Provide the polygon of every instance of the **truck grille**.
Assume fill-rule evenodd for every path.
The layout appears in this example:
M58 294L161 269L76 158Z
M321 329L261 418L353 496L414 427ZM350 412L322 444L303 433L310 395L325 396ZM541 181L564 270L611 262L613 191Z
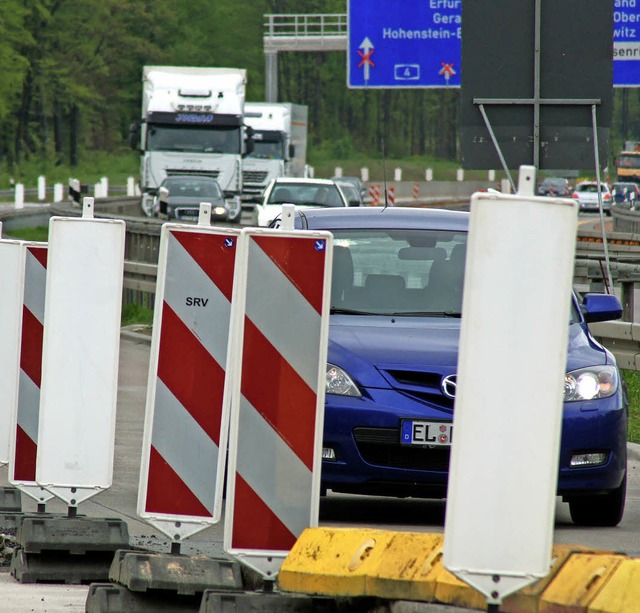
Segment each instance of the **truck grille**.
M364 461L370 464L387 467L447 472L449 466L450 448L444 447L437 447L433 448L425 447L405 446L400 444L400 428L366 428L354 428L353 434L357 448Z
M267 171L243 171L243 180L245 183L258 184L262 184L266 181L267 177Z
M220 173L220 170L197 170L175 169L165 169L168 176L196 175L209 177L217 179Z

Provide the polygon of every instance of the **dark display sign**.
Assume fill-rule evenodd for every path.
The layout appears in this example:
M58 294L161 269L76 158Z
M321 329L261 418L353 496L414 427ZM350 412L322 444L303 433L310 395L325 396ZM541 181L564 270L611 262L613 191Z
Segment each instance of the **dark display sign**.
M540 0L540 34L539 79L535 70L535 0L463 0L461 111L463 167L470 169L498 169L501 164L477 100L504 100L501 104L486 102L484 108L508 167L513 170L521 165L534 163L534 104L514 102L535 99L537 80L539 104L539 169L586 169L595 167L591 104L572 104L571 100L601 100L596 107L600 164L606 165L612 110L613 0Z

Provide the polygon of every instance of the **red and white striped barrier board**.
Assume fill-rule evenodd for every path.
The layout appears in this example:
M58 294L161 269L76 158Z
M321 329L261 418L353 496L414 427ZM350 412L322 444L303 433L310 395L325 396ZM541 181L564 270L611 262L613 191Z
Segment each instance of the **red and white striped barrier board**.
M230 322L233 281L239 229L165 223L162 229L155 311L138 502L138 515L178 542L220 520L229 412L224 413L223 402Z
M93 219L93 198L84 198L82 218L52 217L49 224L49 244L45 301L41 390L36 467L36 482L72 507L112 485L115 438L116 409L125 234L124 220Z
M394 206L396 205L396 201L395 186L391 186L387 188L387 200L385 204L389 206Z
M44 327L44 315L48 248L46 243L25 243L25 267L21 330L19 388L18 400L12 421L11 436L11 450L9 472L9 482L41 504L54 496L39 486L36 481L36 466L42 363L42 346Z
M379 184L372 184L369 189L369 195L371 198L371 206L378 206L380 203L380 199L381 189Z
M24 251L22 242L13 240L0 240L0 388L0 466L9 463L10 453L10 434L15 406L17 402L20 352L20 330L22 314L22 296L24 284Z
M413 199L416 200L419 198L420 194L420 184L416 182L413 187Z
M225 550L267 577L276 575L284 558L305 528L317 525L318 515L328 333L330 280L332 261L332 235L326 232L244 229L241 236L234 292L232 340L233 351L229 367L234 374L231 396L231 415L227 504L225 515Z

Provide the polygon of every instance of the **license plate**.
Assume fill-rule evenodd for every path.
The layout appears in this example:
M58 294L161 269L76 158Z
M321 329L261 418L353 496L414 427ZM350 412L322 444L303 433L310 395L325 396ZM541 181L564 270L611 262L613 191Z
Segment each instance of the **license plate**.
M401 424L401 444L410 445L451 446L453 426L451 422L433 422L418 420L403 420Z

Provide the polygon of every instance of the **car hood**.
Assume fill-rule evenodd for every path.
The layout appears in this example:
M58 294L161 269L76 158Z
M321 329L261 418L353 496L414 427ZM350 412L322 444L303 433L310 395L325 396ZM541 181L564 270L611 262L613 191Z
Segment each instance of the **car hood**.
M210 198L205 197L201 198L196 197L174 196L169 196L167 199L167 204L171 207L194 207L198 208L201 202L211 203L214 206L225 206L225 202L224 199L218 198Z
M382 373L387 370L398 370L435 373L442 375L455 373L457 369L460 327L461 319L432 317L399 317L377 316L333 315L330 322L328 361L345 369L360 386L386 388L391 387ZM576 323L569 326L567 372L584 367L606 363L612 359L603 348L587 335L581 325Z

